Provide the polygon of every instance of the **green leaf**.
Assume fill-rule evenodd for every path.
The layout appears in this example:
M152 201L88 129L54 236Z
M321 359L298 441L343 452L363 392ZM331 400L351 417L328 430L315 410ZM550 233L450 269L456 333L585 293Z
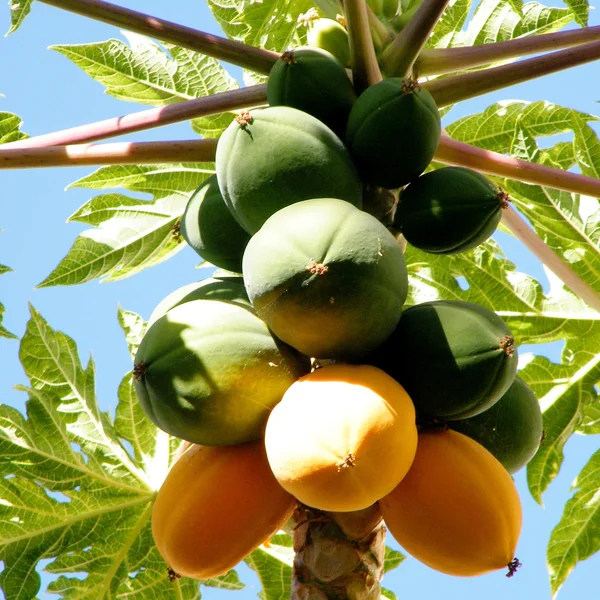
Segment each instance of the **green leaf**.
M0 144L4 144L27 138L28 136L19 130L22 124L22 120L16 115L6 112L0 112Z
M3 315L5 311L4 306L0 302L0 338L4 337L5 338L13 339L17 339L17 337L2 326ZM1 264L0 265L0 275L4 274L13 270Z
M570 7L573 13L575 21L582 27L588 26L588 20L590 8L588 0L565 0L565 4Z
M471 0L456 0L456 2L449 4L444 11L439 21L428 42L428 46L441 48L464 45L462 40L464 36L462 29L467 19L471 5Z
M289 600L291 592L292 567L294 554L291 535L286 534L276 534L268 545L263 545L246 557L243 561L258 574L264 590L258 595L263 600Z
M406 557L401 553L386 546L385 550L384 563L384 574L396 568L404 561Z
M553 598L577 563L588 558L600 550L600 449L590 459L574 482L573 487L576 491L572 498L567 502L562 516L559 522L552 532L547 549L547 555Z
M105 86L107 94L125 101L161 106L210 95L240 87L215 59L183 48L168 44L163 45L170 51L170 56L154 42L142 35L126 32L126 36L131 46L114 39L103 42L89 44L52 46L52 48L66 56L95 80ZM194 120L194 129L203 135L218 136L224 129L223 124L227 117L227 125L233 117L231 112L228 117L217 115Z
M9 5L11 13L11 26L6 35L7 35L15 31L20 27L24 20L30 12L33 0L9 0Z

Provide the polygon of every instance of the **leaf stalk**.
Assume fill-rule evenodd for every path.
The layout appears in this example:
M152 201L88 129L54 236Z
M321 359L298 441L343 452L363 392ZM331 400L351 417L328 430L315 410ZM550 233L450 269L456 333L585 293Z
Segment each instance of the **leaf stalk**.
M259 73L268 74L272 66L280 56L276 53L207 33L100 0L39 0L43 3L134 32L168 42Z
M573 47L600 39L600 25L580 29L556 32L492 43L476 46L470 46L442 49L424 48L415 62L414 68L420 77L425 77L460 71L521 57L530 54L534 54Z

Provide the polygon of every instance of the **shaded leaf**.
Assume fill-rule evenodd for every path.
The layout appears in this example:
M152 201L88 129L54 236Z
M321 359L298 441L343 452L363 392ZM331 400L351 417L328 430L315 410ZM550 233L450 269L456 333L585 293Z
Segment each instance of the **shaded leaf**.
M6 35L14 32L20 27L24 20L30 12L33 0L9 0L9 5L11 13L11 26Z
M291 582L293 557L292 538L287 534L279 534L274 536L268 546L263 545L246 557L243 561L257 573L263 588L259 596L263 600L289 600L291 592Z

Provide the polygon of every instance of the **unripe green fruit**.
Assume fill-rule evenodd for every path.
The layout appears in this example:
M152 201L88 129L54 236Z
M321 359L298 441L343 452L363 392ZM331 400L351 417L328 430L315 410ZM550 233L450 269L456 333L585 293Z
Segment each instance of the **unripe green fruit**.
M335 56L340 62L345 67L349 66L350 61L349 44L348 34L345 28L335 20L327 18L320 18L310 22L307 34L307 41L308 45L326 50Z
M283 53L271 69L267 85L267 98L270 106L288 106L307 112L327 125L339 136L344 136L349 113L356 99L356 94L344 67L332 54L322 49L306 47L302 47Z
M250 238L249 234L240 226L227 207L219 189L216 175L212 175L204 182L198 188L190 198L187 204L181 221L180 230L182 236L186 241L201 257L215 266L235 272L241 272L241 263L244 250Z
M511 474L520 470L532 459L540 445L543 432L543 419L539 403L534 393L521 378L516 377L513 383L502 397L495 404L485 411L471 418L447 422L450 428L466 435L479 443L498 459Z
M513 337L509 328L496 313L475 303L452 300L436 300L415 305L403 311L399 324L391 335L365 361L386 371L404 387L413 401L420 417L426 419L462 419L481 413L498 401L515 379L517 364L517 354Z
M251 240L246 249L243 261L244 280L249 297L257 313L268 325L275 335L307 356L320 358L351 359L360 358L383 342L398 323L408 289L408 280L403 254L394 237L376 218L339 199L319 198L294 204L275 213Z
M236 219L245 230L252 234L256 233L270 216L285 206L311 198L334 197L345 200L358 207L362 205L362 186L358 174L347 149L333 131L313 116L293 108L280 106L253 110L237 117L219 139L216 152L216 169L219 186L225 202Z
M502 208L507 205L507 195L499 190L491 181L476 171L460 167L446 167L425 174L411 182L401 193L394 219L394 228L401 232L409 243L420 250L433 253L452 254L466 251L475 247L487 240L494 232L501 218Z
M369 87L359 96L349 115L346 137L346 142L364 183L394 189L407 184L421 174L432 160L440 140L441 130L440 116L434 100L427 90L420 88L410 81L397 78L389 78Z

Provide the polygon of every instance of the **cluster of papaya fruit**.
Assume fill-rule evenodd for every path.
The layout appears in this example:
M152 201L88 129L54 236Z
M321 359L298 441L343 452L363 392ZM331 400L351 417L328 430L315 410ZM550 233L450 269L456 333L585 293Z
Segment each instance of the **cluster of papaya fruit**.
M297 502L328 512L358 511L378 502L388 530L409 553L434 568L453 575L475 575L508 566L511 574L521 525L520 501L510 474L523 467L537 450L542 434L541 412L534 394L516 375L517 355L513 336L501 318L487 308L469 302L436 300L404 308L409 285L403 252L393 231L401 231L411 244L429 252L460 253L486 240L496 227L506 196L482 175L466 169L444 168L424 173L432 159L441 135L440 116L431 95L410 80L386 79L357 96L341 59L321 48L305 47L283 53L268 80L268 106L239 114L218 141L215 172L191 197L182 219L180 233L202 258L228 272L175 291L155 308L135 358L134 377L138 398L147 415L161 429L192 444L172 467L156 498L152 531L161 554L176 574L206 579L225 573L287 522ZM361 209L366 186L401 192L389 223Z

